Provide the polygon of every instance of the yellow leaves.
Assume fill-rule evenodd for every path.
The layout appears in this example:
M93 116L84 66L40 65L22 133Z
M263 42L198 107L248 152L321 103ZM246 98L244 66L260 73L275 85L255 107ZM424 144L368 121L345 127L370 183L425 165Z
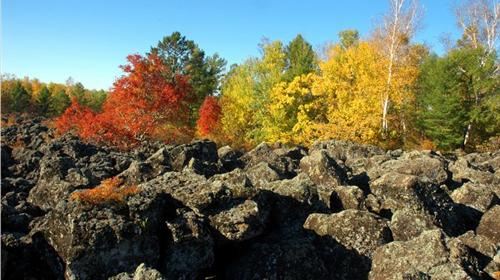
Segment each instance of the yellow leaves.
M316 78L315 74L308 74L295 77L290 83L283 82L279 83L271 90L270 97L270 103L268 107L269 114L264 126L266 141L279 141L285 143L303 143L303 138L301 132L304 122L308 122L312 119L309 113L314 106L312 104L315 99L312 93L311 88Z
M403 62L394 64L394 75L390 84L387 83L387 68L390 62L375 43L367 41L363 41L345 48L334 44L329 50L327 59L319 63L319 73L313 73L297 76L290 81L282 79L285 59L281 43L277 42L268 43L263 46L263 58L249 61L233 70L226 81L222 91L223 129L230 138L245 144L255 144L261 141L280 142L287 144L310 144L317 140L326 139L343 139L366 143L379 143L380 137L383 100L388 92L392 108L390 119L395 121L402 104L411 103L414 99L413 88L418 72L418 58L422 53L422 49L417 49Z
M345 50L337 46L333 47L327 60L320 64L322 74L313 90L324 92L324 102L328 107L326 131L322 134L322 138L332 138L354 140L359 142L370 143L375 142L379 128L379 118L381 114L381 109L378 103L385 84L385 78L383 73L384 59L373 46L366 42L362 42Z

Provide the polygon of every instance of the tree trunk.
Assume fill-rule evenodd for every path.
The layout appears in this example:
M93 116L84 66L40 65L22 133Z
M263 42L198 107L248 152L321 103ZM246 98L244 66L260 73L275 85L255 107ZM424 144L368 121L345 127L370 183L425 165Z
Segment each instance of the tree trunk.
M382 125L382 129L384 136L388 130L388 122L387 118L389 103L389 98L387 97L384 98L383 107Z
M469 123L466 130L463 143L463 149L465 149L466 145L467 145L469 140L472 127L472 123Z

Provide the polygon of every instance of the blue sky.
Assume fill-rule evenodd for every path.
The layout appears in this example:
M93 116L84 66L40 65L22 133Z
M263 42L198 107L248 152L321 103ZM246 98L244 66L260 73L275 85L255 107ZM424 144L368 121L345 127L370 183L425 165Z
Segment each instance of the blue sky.
M324 43L336 41L338 32L348 28L358 29L362 35L367 35L378 17L386 10L388 5L386 0L309 0L305 1L265 0L186 0L144 1L114 0L2 0L2 16L1 61L2 73L10 73L20 77L36 77L45 82L63 82L70 76L92 89L108 89L121 72L118 66L125 63L125 57L131 53L145 53L163 37L177 31L194 41L209 54L218 53L228 61L228 65L243 62L246 58L260 54L257 46L263 37L287 42L300 32L314 47L320 48ZM453 0L420 0L425 10L422 29L418 34L415 41L428 43L437 53L443 52L439 37L446 33L457 39L458 33L452 11Z

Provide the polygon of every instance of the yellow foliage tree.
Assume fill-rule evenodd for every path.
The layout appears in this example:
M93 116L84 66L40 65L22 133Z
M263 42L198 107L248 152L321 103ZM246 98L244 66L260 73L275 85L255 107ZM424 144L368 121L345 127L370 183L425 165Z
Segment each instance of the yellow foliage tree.
M253 76L256 62L253 60L248 60L243 64L235 67L229 72L222 87L222 95L220 99L220 103L222 108L221 124L222 130L217 134L222 134L221 138L235 146L240 147L254 144L250 133L253 129L254 123L254 109L252 104L256 104L255 82Z
M318 132L316 128L318 123L324 123L325 119L325 106L322 106L318 99L318 95L312 91L312 87L318 77L316 74L311 73L305 75L297 76L290 83L282 82L276 85L272 90L270 94L270 103L268 107L269 117L266 121L264 126L266 138L266 141L275 142L280 142L288 144L309 144L318 136Z
M364 143L376 143L380 129L381 108L377 106L385 86L384 59L373 45L367 42L361 42L346 49L338 45L331 48L328 55L328 59L320 64L321 75L313 87L313 91L321 98L322 102L327 108L327 124L319 124L323 128L321 138L326 139L330 138L352 140Z
M265 124L269 118L268 105L270 101L269 95L273 87L281 81L286 64L286 56L284 52L283 46L280 41L275 41L271 42L264 42L261 46L263 55L262 58L247 60L244 64L237 66L231 70L222 86L221 104L222 110L222 116L221 120L222 128L222 133L228 142L237 146L244 146L248 147L257 144L266 139L266 131L264 128Z

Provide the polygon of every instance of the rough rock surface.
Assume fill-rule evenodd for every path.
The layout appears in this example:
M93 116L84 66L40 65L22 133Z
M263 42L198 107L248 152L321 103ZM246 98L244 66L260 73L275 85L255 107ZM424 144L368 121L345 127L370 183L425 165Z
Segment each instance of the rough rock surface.
M354 249L362 255L371 256L376 248L393 240L386 220L374 214L365 211L353 210L345 210L335 214L310 214L304 224L304 228L312 230L320 236L328 235L347 248Z
M385 151L376 147L335 140L315 143L310 149L263 143L247 153L226 146L219 148L213 142L205 140L179 145L146 142L135 150L127 151L85 143L71 135L56 136L41 120L30 120L1 129L1 217L2 279L298 279L491 279L500 268L499 238L500 152L445 156L429 151ZM72 193L94 188L104 180L115 176L137 187L137 191L117 201L88 202L72 198Z

